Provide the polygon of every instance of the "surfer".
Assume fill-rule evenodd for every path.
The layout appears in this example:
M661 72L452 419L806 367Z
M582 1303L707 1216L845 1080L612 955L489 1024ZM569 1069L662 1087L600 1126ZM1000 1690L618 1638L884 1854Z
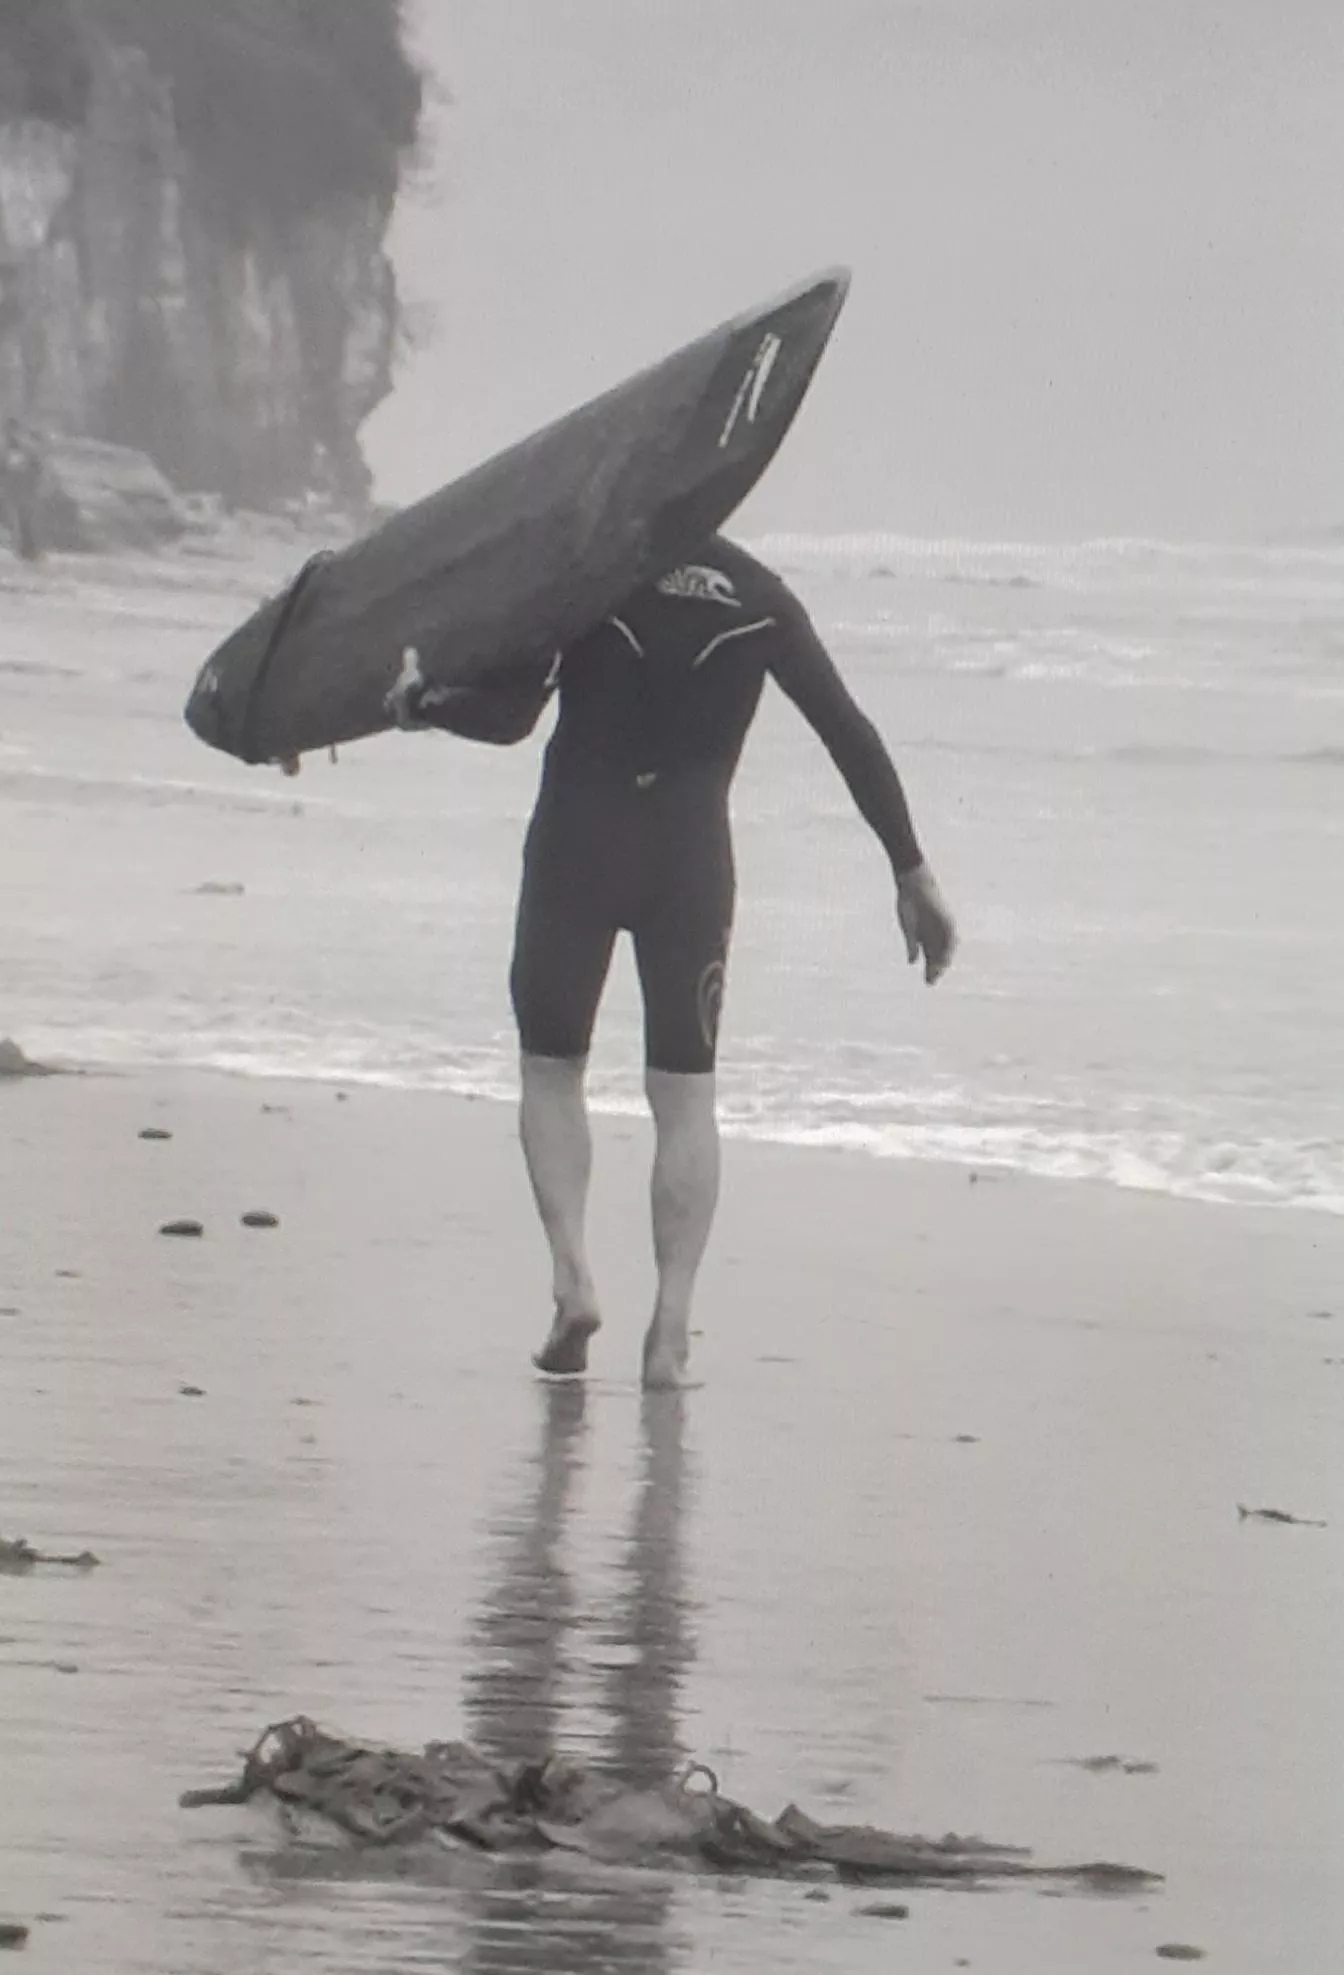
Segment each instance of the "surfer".
M714 537L700 557L644 588L578 642L475 689L425 684L418 653L409 650L390 703L402 727L436 727L495 745L518 742L534 729L550 696L558 690L559 708L526 841L510 981L521 1051L520 1136L553 1265L554 1321L534 1364L546 1374L581 1375L601 1316L584 1237L592 1149L583 1083L595 1018L618 931L631 932L644 1003L646 1090L656 1128L651 1197L658 1292L642 1355L646 1388L686 1384L692 1294L718 1202L720 1159L715 1097L716 1050L735 894L728 793L767 675L792 699L826 747L890 861L906 954L934 984L948 968L957 942L953 920L922 854L900 781L880 734L851 696L801 604L777 575L724 537Z

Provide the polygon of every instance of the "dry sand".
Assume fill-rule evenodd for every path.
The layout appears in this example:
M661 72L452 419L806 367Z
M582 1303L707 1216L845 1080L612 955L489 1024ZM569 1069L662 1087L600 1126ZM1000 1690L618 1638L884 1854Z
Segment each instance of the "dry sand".
M1095 1188L735 1144L702 1290L697 1393L642 1403L634 1381L649 1292L642 1125L600 1128L593 1245L609 1313L586 1392L540 1387L526 1361L547 1320L545 1266L506 1109L417 1094L141 1075L66 1077L0 1088L0 1533L103 1558L97 1572L0 1578L0 1913L34 1922L30 1966L111 1975L402 1968L854 1971L970 1967L1034 1975L1144 1967L1168 1941L1199 1943L1217 1970L1325 1975L1341 1966L1344 1712L1340 1704L1344 1223L1323 1215L1201 1206ZM403 1743L463 1732L511 1755L550 1741L638 1767L681 1751L713 1762L730 1792L773 1814L791 1796L821 1815L1028 1843L1047 1859L1116 1858L1166 1873L1165 1889L1138 1901L910 1892L903 1922L862 1915L870 1896L737 1881L443 1890L277 1876L242 1813L180 1813L178 1791L223 1777L263 1722L297 1711ZM1325 1529L1238 1520L1237 1502L1324 1519ZM1092 1774L1070 1760L1114 1753L1157 1770ZM200 1241L158 1235L177 1216L204 1223ZM239 1225L257 1207L279 1216L273 1231Z

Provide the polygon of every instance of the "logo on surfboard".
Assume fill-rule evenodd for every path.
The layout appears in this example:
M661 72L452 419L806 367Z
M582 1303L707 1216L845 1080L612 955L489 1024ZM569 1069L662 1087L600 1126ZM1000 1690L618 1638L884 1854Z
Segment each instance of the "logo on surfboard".
M783 346L781 337L771 330L765 334L753 355L736 393L718 441L719 449L726 449L744 411L748 423L754 423L758 415L765 387Z

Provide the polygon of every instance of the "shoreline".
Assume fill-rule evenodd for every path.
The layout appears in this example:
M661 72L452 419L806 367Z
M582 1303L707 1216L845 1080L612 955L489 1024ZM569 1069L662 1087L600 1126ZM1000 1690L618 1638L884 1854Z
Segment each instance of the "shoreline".
M943 1218L954 1203L1005 1240L1014 1214L1078 1224L1079 1235L1113 1244L1120 1229L1146 1218L1166 1229L1183 1228L1182 1260L1189 1267L1204 1235L1220 1235L1286 1259L1300 1251L1306 1300L1328 1304L1344 1280L1344 1225L1331 1213L1299 1213L1285 1203L1212 1201L1085 1176L1044 1176L989 1163L871 1154L850 1146L800 1144L724 1127L724 1191L702 1281L713 1274L714 1249L735 1236L734 1192L741 1191L741 1213L752 1217L778 1185L824 1188L828 1211L846 1201L845 1222L900 1202L912 1213ZM98 1129L128 1128L132 1113L206 1113L212 1129L225 1123L237 1139L257 1116L302 1114L305 1120L357 1115L376 1125L379 1141L421 1146L428 1134L444 1153L471 1164L478 1148L486 1156L485 1191L505 1183L539 1266L544 1252L517 1140L514 1102L501 1096L366 1081L358 1077L269 1075L214 1065L141 1066L91 1061L48 1065L51 1074L0 1079L0 1102L46 1101L63 1113L58 1130L72 1122L68 1106L81 1100L110 1112ZM613 1237L613 1217L631 1213L640 1230L634 1248L646 1247L647 1157L652 1151L652 1123L646 1109L593 1109L595 1163L592 1203L596 1239ZM639 1160L613 1150L637 1144ZM1143 1256L1133 1253L1126 1262L1142 1272ZM194 1176L209 1169L193 1157ZM781 1240L799 1231L780 1228Z
M720 1116L720 1134L725 1144L813 1156L839 1157L882 1167L929 1170L959 1176L968 1184L998 1184L1012 1181L1051 1187L1060 1186L1236 1212L1307 1215L1328 1221L1344 1220L1344 1206L1332 1197L1280 1199L1228 1196L1169 1183L1149 1184L1104 1174L1036 1171L1006 1158L962 1156L873 1144L826 1142L828 1127L760 1128ZM68 1057L50 1051L32 1065L36 1076L129 1080L221 1079L245 1085L377 1093L390 1099L443 1100L456 1105L484 1104L507 1111L515 1110L518 1091L406 1082L379 1072L269 1069L208 1062L157 1062ZM594 1124L609 1127L649 1121L643 1098L625 1100L590 1094L589 1107ZM10 1080L0 1073L0 1090Z

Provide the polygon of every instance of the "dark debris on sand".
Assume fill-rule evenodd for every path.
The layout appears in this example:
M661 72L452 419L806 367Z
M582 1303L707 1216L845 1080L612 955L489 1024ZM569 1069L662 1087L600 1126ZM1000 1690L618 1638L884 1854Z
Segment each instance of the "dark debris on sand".
M1067 1766L1076 1767L1092 1774L1122 1773L1128 1775L1148 1775L1157 1773L1158 1765L1151 1761L1134 1759L1112 1754L1058 1759Z
M0 1535L0 1573L14 1575L24 1574L40 1566L55 1567L85 1571L98 1567L100 1560L90 1551L86 1550L76 1555L60 1555L44 1554L33 1547L25 1538L5 1539Z
M410 1846L489 1853L578 1852L605 1864L679 1862L771 1876L827 1876L858 1884L889 1882L928 1886L973 1886L1001 1880L1050 1879L1088 1892L1123 1893L1148 1889L1161 1875L1109 1863L1038 1867L1023 1849L950 1835L936 1840L857 1825L821 1825L792 1804L772 1822L722 1795L712 1772L697 1764L657 1789L634 1789L576 1762L554 1758L505 1769L462 1742L431 1742L418 1755L361 1743L324 1731L304 1716L269 1727L246 1757L240 1778L221 1789L190 1791L180 1799L184 1809L270 1799L294 1825L300 1812L312 1814L364 1848Z

